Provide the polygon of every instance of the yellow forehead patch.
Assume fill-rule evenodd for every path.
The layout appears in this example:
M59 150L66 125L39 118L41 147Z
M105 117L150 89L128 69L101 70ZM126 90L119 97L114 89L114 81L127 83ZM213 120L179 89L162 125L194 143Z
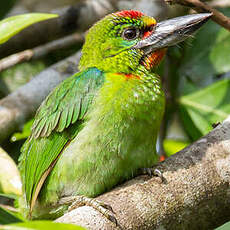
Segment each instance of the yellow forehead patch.
M157 23L155 19L151 17L147 16L143 15L145 16L142 16L142 19L143 21L146 25L147 26L155 25Z

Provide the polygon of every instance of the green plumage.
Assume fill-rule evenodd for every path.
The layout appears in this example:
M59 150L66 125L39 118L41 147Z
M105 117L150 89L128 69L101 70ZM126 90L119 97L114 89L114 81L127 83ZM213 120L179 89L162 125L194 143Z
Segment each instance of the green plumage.
M27 206L30 206L30 203L33 197L38 184L43 174L50 166L60 154L66 144L74 138L80 129L81 124L83 121L87 110L92 101L93 98L98 89L102 84L104 80L103 74L95 68L90 68L82 73L78 73L69 78L58 86L45 100L37 112L34 123L32 127L32 132L30 137L23 146L22 151L24 153L28 153L21 156L21 171L22 179L24 182L24 188L26 195ZM72 127L68 128L71 124L77 123Z
M122 39L122 30L131 26L146 30L147 26L142 17L129 19L112 14L96 24L88 33L84 47L80 65L80 72L62 82L44 101L37 112L30 136L23 146L20 167L22 178L24 195L19 202L22 212L26 215L32 211L32 217L36 218L54 216L59 213L58 201L63 197L75 195L84 195L90 197L94 197L110 189L120 182L131 177L138 168L149 167L158 160L155 148L157 135L164 110L164 98L159 77L143 65L143 51L132 49L133 45L141 40L141 36L131 41Z

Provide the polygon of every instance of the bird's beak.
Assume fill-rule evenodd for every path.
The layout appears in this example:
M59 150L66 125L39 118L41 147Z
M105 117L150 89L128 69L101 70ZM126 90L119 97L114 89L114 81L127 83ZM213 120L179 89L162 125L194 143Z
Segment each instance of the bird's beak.
M183 16L175 18L160 22L156 24L155 30L151 35L144 39L138 42L134 47L134 48L143 49L145 54L147 54L151 53L156 50L164 48L178 43L183 41L190 36L202 26L212 15L211 13L204 13L200 14L196 14Z

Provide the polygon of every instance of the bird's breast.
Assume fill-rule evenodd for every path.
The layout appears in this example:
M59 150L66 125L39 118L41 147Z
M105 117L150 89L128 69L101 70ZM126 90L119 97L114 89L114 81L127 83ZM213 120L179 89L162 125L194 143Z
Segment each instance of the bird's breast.
M111 74L106 80L103 86L99 91L92 105L83 128L63 152L54 169L54 173L60 181L65 180L68 184L62 192L63 195L82 194L89 196L95 196L109 189L121 181L130 177L138 168L149 167L157 160L155 149L157 134L163 114L164 108L164 97L157 78L151 79L145 79L128 78Z

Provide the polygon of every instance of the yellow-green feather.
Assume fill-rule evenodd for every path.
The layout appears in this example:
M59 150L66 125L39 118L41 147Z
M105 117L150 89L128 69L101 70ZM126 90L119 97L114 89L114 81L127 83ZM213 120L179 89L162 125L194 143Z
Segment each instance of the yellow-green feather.
M96 93L103 83L104 79L103 75L97 68L92 68L74 75L66 80L53 91L42 104L35 117L30 138L26 141L22 148L22 155L20 159L20 168L27 207L28 205L29 208L38 184L44 172L49 168L52 163L59 155L68 141L69 141L77 134L76 130L80 128L79 124L81 124ZM74 128L71 127L67 129L71 123L74 124ZM77 120L79 122L75 124Z
M136 78L129 79L123 74L107 73L105 76L105 82L98 92L98 94L89 112L82 128L76 136L68 145L62 153L54 168L45 182L36 207L34 215L39 216L45 213L49 213L58 208L57 204L59 199L63 197L77 195L84 195L90 197L94 197L110 189L119 182L131 177L135 173L137 169L144 167L149 167L158 159L155 148L157 135L164 110L164 95L162 91L159 77L154 74L140 75L140 79Z

